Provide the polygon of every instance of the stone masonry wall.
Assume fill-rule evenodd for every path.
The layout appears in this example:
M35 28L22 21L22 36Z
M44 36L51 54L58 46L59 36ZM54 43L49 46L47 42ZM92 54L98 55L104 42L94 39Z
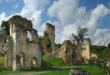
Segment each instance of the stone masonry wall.
M31 21L29 21L19 16L13 16L13 17L9 19L10 31L10 38L12 38L12 41L8 41L7 43L12 42L14 42L9 44L11 45L8 45L6 57L7 57L6 62L7 65L6 66L7 69L11 70L24 69L28 69L32 67L33 64L35 68L36 67L40 67L41 65L41 51L39 47L38 40L38 38L37 31L32 28L32 24ZM29 36L29 37L26 36L30 35ZM29 35L28 33L29 31Z
M51 42L51 48L50 48L53 52L55 49L55 27L52 25L48 23L46 23L45 28L45 30L44 37L48 37Z

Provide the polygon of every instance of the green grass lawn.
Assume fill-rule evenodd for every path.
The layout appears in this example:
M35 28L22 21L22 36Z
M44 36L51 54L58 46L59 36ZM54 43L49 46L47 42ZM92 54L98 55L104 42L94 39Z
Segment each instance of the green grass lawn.
M42 59L47 62L48 62L53 65L52 68L58 68L65 67L69 67L74 66L63 62L63 59L59 58L48 58L47 56L43 56Z
M107 75L103 70L96 66L84 66L86 67L82 67L82 69L88 71L86 72L90 72L90 75ZM58 70L46 73L38 74L33 74L36 75L68 75L70 70L68 69L64 70Z
M53 68L55 68L68 67L77 68L85 70L88 72L90 72L91 75L106 75L106 73L103 68L101 68L95 65L72 65L64 63L62 59L60 58L48 58L47 56L43 56L43 58L42 59L48 62L53 65ZM44 75L48 74L49 73L43 73L45 74L38 74L40 75ZM64 71L60 71L61 72L65 71L66 72L68 73L68 70L62 70ZM56 71L53 73L57 73L57 71ZM52 73L52 72L48 72L50 73L49 74ZM59 74L54 74L57 75ZM68 74L67 73L67 75L68 75ZM58 72L59 72L59 71L58 71Z
M82 69L88 71L86 72L90 72L90 75L106 75L106 73L102 68L98 68L100 67L93 65L95 66L88 66L88 65L84 67L81 67Z
M40 68L35 68L26 70L16 71L12 71L2 70L0 73L0 75L7 74L16 73L27 72L38 71L42 71L50 69L61 68L69 67L72 68L82 69L88 71L86 72L90 72L90 75L106 75L106 74L103 69L104 68L99 68L98 66L92 65L83 65L85 64L81 65L72 65L64 63L62 59L60 58L48 58L47 56L43 56L42 59L47 62L53 65L51 67L47 67L46 69L46 67ZM68 75L70 70L71 69L66 69L64 70L55 70L51 72L39 74L36 75ZM5 63L5 58L4 57L0 57L0 60L4 60L2 61L0 61L0 63L6 64Z

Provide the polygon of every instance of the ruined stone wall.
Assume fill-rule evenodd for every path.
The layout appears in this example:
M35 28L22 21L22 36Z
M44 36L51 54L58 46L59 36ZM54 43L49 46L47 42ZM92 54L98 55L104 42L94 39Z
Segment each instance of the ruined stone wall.
M5 53L4 48L3 50L6 40L7 36L5 35L0 35L0 55L4 55Z
M48 37L51 42L51 48L50 48L53 52L55 49L55 27L52 25L48 23L46 23L45 28L45 30L44 37Z
M95 53L91 53L91 58L96 59L98 59L98 55Z
M83 57L85 62L88 63L88 61L90 58L90 45L91 43L89 38L85 38L84 40L85 42L86 43L82 44L82 57Z
M41 41L41 45L42 49L41 47L42 51L42 55L48 54L49 53L48 49L45 44L45 39L42 39Z
M4 47L3 47L6 52L5 56L6 60L5 58L6 62L5 60L6 63L5 66L8 70L12 70L13 66L13 39L9 36L8 36L5 43Z
M32 67L32 63L35 67L40 67L41 65L41 51L39 47L38 41L38 37L37 32L36 30L32 29L32 23L29 21L19 16L15 16L13 17L9 20L10 30L10 37L11 37L13 42L13 46L10 47L10 45L8 45L8 49L7 58L8 58L9 55L10 59L10 60L7 59L7 63L10 62L12 63L7 65L9 66L7 67L6 65L7 69L15 70L24 68L27 69L28 69ZM29 37L26 36L30 35L29 36ZM28 33L29 31L29 35Z
M75 57L75 50L71 43L71 41L67 40L65 40L61 47L59 51L58 57L63 58L64 62L67 63L71 64L75 62L74 59L75 59L74 55Z
M77 62L82 62L83 61L88 64L89 61L88 61L90 58L90 46L91 42L89 38L85 38L82 40L77 40L75 41L76 53L76 58Z

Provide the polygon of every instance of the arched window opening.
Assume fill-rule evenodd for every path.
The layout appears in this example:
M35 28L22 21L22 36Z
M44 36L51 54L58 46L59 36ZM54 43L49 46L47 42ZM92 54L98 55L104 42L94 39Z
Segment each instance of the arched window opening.
M37 59L38 58L34 57L31 62L31 67L33 68L37 67Z

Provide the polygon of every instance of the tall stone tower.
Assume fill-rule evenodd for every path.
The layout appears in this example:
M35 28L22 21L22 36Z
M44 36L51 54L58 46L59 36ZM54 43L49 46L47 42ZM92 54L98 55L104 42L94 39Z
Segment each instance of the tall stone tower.
M45 29L44 36L47 37L49 38L47 39L49 39L51 43L51 47L50 47L53 52L55 49L55 27L49 23L46 23L45 25Z

